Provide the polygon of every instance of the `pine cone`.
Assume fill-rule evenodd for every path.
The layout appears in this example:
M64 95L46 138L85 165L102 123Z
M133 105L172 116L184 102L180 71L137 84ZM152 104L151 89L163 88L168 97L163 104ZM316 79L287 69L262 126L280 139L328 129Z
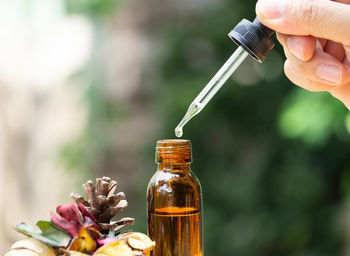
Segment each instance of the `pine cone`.
M94 217L101 233L108 233L109 229L114 229L115 232L117 232L124 227L130 225L134 224L135 219L131 218L123 218L118 221L111 222L111 219L129 205L125 199L125 194L122 192L115 194L117 183L115 180L112 180L108 177L104 177L102 178L96 178L96 188L94 183L90 180L83 184L83 188L86 194L87 199L85 200L83 196L75 192L71 193L71 197L77 204L79 203L83 204L86 208Z

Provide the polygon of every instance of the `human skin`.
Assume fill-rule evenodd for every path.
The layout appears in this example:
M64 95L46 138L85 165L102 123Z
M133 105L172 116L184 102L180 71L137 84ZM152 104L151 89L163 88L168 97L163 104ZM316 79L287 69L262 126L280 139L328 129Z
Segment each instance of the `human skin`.
M276 31L278 40L282 44L287 59L284 66L284 70L287 77L295 84L309 91L326 91L339 100L350 110L350 0L339 0L335 1L327 0L258 0L256 7L256 12L259 19L264 25Z

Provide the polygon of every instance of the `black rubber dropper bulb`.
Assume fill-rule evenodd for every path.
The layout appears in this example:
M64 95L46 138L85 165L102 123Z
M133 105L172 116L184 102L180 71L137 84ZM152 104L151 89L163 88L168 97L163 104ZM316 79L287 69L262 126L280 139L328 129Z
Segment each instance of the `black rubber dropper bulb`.
M270 37L274 34L274 31L268 28L261 23L257 17L253 20L253 23L245 19L244 19L239 23L236 26L229 34L229 36L235 43L243 48L256 60L262 63L266 57L275 45Z

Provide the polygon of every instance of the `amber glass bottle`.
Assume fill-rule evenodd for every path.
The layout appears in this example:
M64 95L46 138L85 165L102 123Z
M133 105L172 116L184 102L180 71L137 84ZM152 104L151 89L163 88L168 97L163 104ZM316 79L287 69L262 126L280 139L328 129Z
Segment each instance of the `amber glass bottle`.
M156 162L158 167L148 186L147 196L148 204L148 231L149 235L156 243L156 247L153 252L153 256L203 256L202 241L202 196L200 183L190 168L192 159L191 144L189 140L162 140L157 142L156 153Z

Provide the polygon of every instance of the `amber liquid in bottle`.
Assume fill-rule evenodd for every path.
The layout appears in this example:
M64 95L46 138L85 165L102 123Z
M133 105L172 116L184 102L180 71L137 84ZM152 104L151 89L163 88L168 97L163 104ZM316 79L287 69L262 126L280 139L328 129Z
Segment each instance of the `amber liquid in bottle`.
M191 146L190 141L184 140L163 140L157 142L156 163L159 165L157 171L149 183L147 195L148 205L148 235L156 242L156 246L152 254L154 256L203 256L202 241L202 199L200 183L190 168L191 158Z

